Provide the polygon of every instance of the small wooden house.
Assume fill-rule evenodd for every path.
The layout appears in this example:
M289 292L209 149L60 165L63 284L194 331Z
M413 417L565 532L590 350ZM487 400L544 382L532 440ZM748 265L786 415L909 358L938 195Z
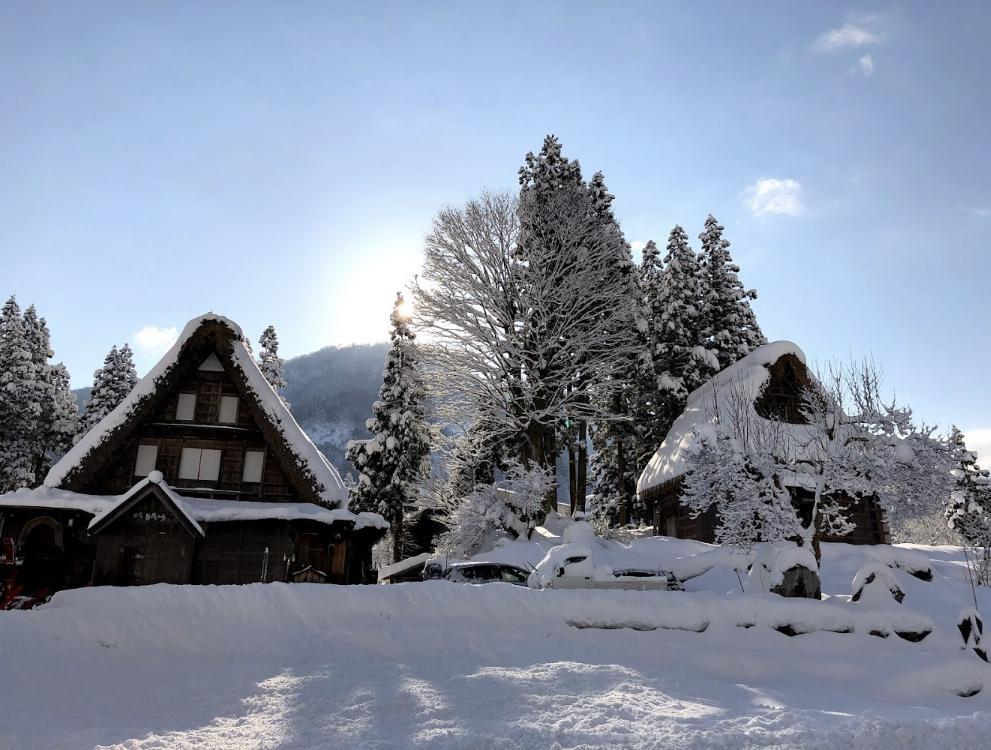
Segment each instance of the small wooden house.
M346 489L338 473L312 443L259 370L236 323L214 314L191 320L174 346L119 406L85 435L49 472L42 487L0 495L0 580L28 591L91 585L136 585L162 582L219 584L277 581L375 582L370 549L389 526L378 514L348 512Z
M696 444L696 427L712 420L713 403L740 398L741 393L747 393L754 418L780 422L786 425L801 425L805 423L801 407L805 390L816 385L806 366L804 352L791 342L776 342L764 346L723 370L689 396L687 407L678 418L640 477L637 486L638 499L652 512L656 534L714 542L719 519L713 509L693 519L681 500L682 480L689 469L688 456ZM889 534L881 505L872 497L846 497L848 517L854 527L853 532L841 537L824 536L822 540L860 544L889 543ZM784 478L799 514L808 509L812 493L803 484L800 476Z

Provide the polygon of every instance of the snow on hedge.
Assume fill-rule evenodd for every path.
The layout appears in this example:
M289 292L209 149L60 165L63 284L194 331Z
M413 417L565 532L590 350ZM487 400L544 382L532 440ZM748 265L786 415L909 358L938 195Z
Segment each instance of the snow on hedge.
M346 506L347 491L339 474L296 422L284 403L265 378L245 344L243 331L234 321L210 312L189 321L172 347L118 406L88 432L51 469L45 479L45 486L60 487L71 471L77 467L89 453L98 447L131 418L143 402L152 396L177 364L183 348L200 327L209 322L219 323L231 331L231 359L245 379L253 397L276 427L304 473L312 477L322 502L330 506Z
M673 480L689 470L688 458L698 445L697 433L710 428L716 417L712 412L714 405L720 409L735 407L731 392L737 390L758 397L769 379L768 367L786 354L792 354L805 364L805 354L796 344L786 341L777 341L760 347L720 372L689 395L686 408L673 424L664 441L652 457L639 478L637 485L638 493ZM731 422L727 415L719 415L727 422Z

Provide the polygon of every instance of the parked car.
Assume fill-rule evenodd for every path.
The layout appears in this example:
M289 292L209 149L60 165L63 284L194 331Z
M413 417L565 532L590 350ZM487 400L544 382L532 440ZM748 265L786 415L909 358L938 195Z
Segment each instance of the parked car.
M509 583L515 585L526 586L529 575L529 571L515 565L504 563L482 562L460 562L448 563L443 560L432 560L424 566L423 575L424 580L444 579L456 582L476 584L499 582Z
M585 548L579 545L575 545L557 560L545 560L538 566L535 584L541 587L560 589L591 588L597 589L683 591L683 584L673 573L659 569L625 568L614 569L601 565L593 565Z

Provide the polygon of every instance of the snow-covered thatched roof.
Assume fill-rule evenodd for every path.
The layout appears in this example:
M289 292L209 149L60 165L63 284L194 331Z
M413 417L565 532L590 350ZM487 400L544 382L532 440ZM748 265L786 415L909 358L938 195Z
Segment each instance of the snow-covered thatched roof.
M748 408L754 410L754 404L763 392L770 378L770 367L785 355L792 355L804 365L806 360L803 351L791 341L777 341L760 347L720 372L689 395L686 408L673 424L664 441L655 453L639 478L637 485L637 493L668 483L684 474L689 470L688 457L698 444L698 434L717 421L730 421L727 410L739 407L739 394L747 394L749 398Z
M247 347L242 329L230 319L209 312L188 322L174 345L116 408L90 430L49 472L44 483L47 487L79 490L85 477L109 454L108 447L130 436L139 421L149 413L162 394L175 380L181 365L192 357L197 357L196 366L201 365L203 346L193 353L194 344L209 338L218 364L228 369L235 383L256 413L260 427L281 460L286 460L292 465L286 467L291 479L296 478L305 490L304 497L328 506L346 507L347 491L339 474L301 428L284 403L265 378Z

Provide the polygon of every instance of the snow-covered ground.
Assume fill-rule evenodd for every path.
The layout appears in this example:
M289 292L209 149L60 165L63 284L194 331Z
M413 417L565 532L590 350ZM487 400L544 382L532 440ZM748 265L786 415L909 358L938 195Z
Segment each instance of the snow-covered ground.
M0 612L0 748L408 748L676 748L680 747L927 748L982 748L991 734L991 667L961 649L953 620L974 601L957 548L915 548L931 564L935 579L929 584L897 569L892 573L907 596L892 612L847 602L852 578L869 556L905 557L904 550L825 545L823 563L824 591L835 596L822 603L740 593L736 573L721 564L688 582L688 592L536 590L502 584L475 586L440 582L358 587L271 584L234 587L155 586L129 589L101 588L62 592L46 607L28 612ZM655 565L714 554L705 544L658 538L637 540L624 555L621 544L602 544L625 564L632 555ZM931 621L934 630L921 644L867 633L878 621ZM815 631L791 637L772 629L780 621L809 623ZM512 555L530 543L516 543L490 555ZM983 611L991 610L991 591L981 590ZM985 689L968 699L955 694L980 685ZM557 535L544 529L546 544Z

